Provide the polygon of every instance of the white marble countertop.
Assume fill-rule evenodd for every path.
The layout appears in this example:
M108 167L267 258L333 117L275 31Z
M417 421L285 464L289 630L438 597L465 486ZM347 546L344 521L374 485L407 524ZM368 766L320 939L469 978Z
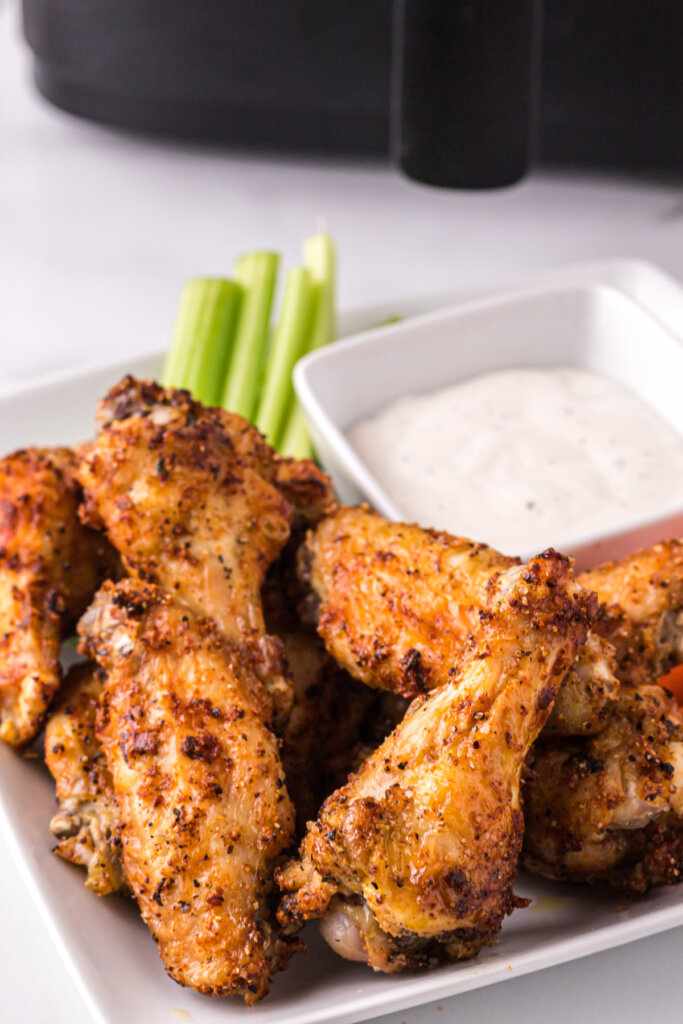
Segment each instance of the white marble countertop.
M347 307L407 295L467 287L577 260L629 256L645 258L683 279L683 198L679 184L656 184L614 176L538 173L514 189L490 193L448 193L418 187L381 165L254 157L133 138L84 123L49 107L31 86L29 53L21 42L15 5L3 3L0 14L0 387L52 370L160 347L168 338L180 286L191 275L228 272L234 255L247 248L276 248L292 263L298 259L301 240L325 216L340 250L340 305ZM648 940L427 1007L382 1018L383 1024L434 1024L454 1020L465 1024L501 1018L512 1024L568 1024L590 1020L628 1024L654 1018L661 1024L680 1019L683 983L677 966L683 957L683 928ZM89 1024L89 1015L57 955L6 849L0 845L0 1018L8 1024Z

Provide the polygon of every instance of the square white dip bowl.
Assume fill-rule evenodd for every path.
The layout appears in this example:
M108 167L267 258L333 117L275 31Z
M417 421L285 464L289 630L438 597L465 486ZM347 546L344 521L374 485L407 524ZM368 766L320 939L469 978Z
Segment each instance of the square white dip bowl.
M403 396L427 393L494 370L561 366L579 368L615 379L654 409L683 437L683 346L649 312L628 296L606 285L543 286L476 302L371 330L307 356L295 367L294 382L319 456L343 502L367 501L390 520L407 519L345 437L349 427ZM574 556L580 569L669 537L683 535L683 506L665 506L652 494L652 513L635 520L617 521L609 535L558 535L553 546ZM519 551L521 557L531 557L535 551Z

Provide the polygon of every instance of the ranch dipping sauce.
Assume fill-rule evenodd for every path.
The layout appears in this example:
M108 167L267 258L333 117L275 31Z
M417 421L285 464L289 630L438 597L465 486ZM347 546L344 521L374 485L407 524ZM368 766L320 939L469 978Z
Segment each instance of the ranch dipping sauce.
M347 438L406 519L484 542L508 554L537 551L568 538L614 531L631 520L683 500L683 438L652 408L615 380L577 368L554 368L505 370L484 374L428 394L404 397L350 428Z

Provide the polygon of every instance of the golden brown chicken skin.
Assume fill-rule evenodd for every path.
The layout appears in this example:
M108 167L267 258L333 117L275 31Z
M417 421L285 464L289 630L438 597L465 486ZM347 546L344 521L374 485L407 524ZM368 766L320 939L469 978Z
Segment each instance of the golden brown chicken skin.
M326 916L323 931L333 947L347 957L366 960L374 969L389 972L472 956L495 939L503 919L515 906L513 891L523 834L520 779L524 759L549 714L557 689L584 641L596 606L595 597L576 587L568 560L551 551L525 565L502 570L483 588L477 635L459 669L434 691L415 700L403 720L346 785L327 799L316 822L310 825L298 858L281 871L278 882L285 893L279 914L283 925L295 931L305 919Z
M96 441L84 453L78 473L85 492L84 519L88 524L105 529L131 575L155 583L187 604L196 613L213 619L225 637L251 656L259 676L271 693L279 719L285 717L292 699L280 640L266 633L260 593L267 570L289 538L293 510L273 481L276 475L274 454L255 428L238 415L202 407L185 392L161 389L158 385L126 378L100 404L98 418L103 427Z
M85 608L94 591L113 566L113 554L105 539L82 526L77 514L81 492L74 475L76 458L69 448L41 449L33 448L15 452L0 461L0 738L15 747L30 742L40 730L48 706L60 683L59 655L62 637Z
M92 662L72 667L60 691L58 700L49 717L45 732L45 761L55 780L59 809L49 825L58 842L54 852L66 860L87 869L86 885L99 895L128 890L121 854L121 844L112 781L101 746L96 735L96 718L98 703L103 687L100 672Z
M644 685L622 687L608 721L599 734L586 739L538 743L532 752L529 775L524 787L525 833L524 863L528 870L556 879L583 882L607 881L616 886L637 891L680 881L683 867L683 719L680 709L659 685Z
M312 589L307 616L316 623L327 648L352 675L372 686L380 686L408 696L438 687L447 679L477 628L488 582L497 572L520 563L483 545L411 525L392 523L366 508L340 508L309 533L300 553L300 576ZM560 690L547 727L554 733L586 735L600 730L618 693L614 648L604 638L591 634Z
M163 417L159 407L168 405L201 410L202 415L213 419L229 435L239 455L243 458L280 491L293 509L293 526L297 528L314 524L337 506L331 480L311 459L296 459L280 456L251 423L236 414L214 407L203 407L200 403L192 402L188 391L161 388L156 382L137 379L129 375L116 384L98 404L96 419L97 428L101 430L116 421L147 412Z
M608 563L579 575L581 585L596 592L603 607L594 630L616 647L617 673L621 680L634 683L647 683L655 680L683 660L683 541L671 540L637 552L617 562Z
M524 860L528 869L553 878L582 882L607 881L616 886L637 891L679 881L683 864L683 716L672 698L656 684L662 672L681 660L683 615L683 544L670 540L579 575L582 584L595 590L602 602L593 637L604 646L599 669L584 662L588 644L559 696L547 727L532 754L529 775L524 789L526 828ZM601 677L607 688L600 693Z
M308 534L300 553L300 575L313 591L308 610L329 652L351 675L365 683L411 698L446 683L469 639L479 629L481 608L485 607L488 583L494 575L519 563L486 546L413 525L389 522L367 507L341 507Z
M270 907L275 862L293 835L293 812L284 783L276 738L263 722L270 716L268 695L243 654L225 642L211 623L199 619L157 587L129 579L115 586L106 582L79 625L83 648L105 669L106 679L97 731L110 768L120 823L125 871L144 918L155 938L166 969L176 981L208 995L241 995L249 1005L267 993L270 976L286 966L295 944L279 935Z

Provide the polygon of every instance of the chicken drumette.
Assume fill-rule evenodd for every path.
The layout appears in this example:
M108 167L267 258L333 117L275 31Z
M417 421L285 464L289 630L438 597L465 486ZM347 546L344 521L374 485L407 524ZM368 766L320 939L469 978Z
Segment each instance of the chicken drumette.
M85 492L84 521L105 529L131 575L160 585L195 611L214 620L225 637L249 654L263 683L271 693L278 717L284 720L292 697L280 641L266 633L260 593L267 569L287 542L293 519L315 519L331 499L329 480L311 463L279 459L255 428L240 416L200 406L186 392L163 389L156 384L125 378L105 396L97 411L101 433L83 456L78 474Z
M559 685L583 643L596 607L595 597L575 586L568 560L551 551L523 566L503 567L481 586L479 604L469 611L475 635L465 655L458 651L459 668L448 670L454 659L448 652L440 686L415 700L399 725L344 786L329 797L302 843L300 857L281 872L279 880L285 894L279 915L284 926L295 931L305 919L326 916L322 930L336 951L387 972L471 956L495 939L504 917L516 904L512 891L523 834L519 781L525 757L548 716ZM437 594L418 576L418 596L423 594L433 627L432 648L439 653L449 642L447 609L459 599L448 587L448 566L455 575L463 559L481 557L481 549L456 547L450 559L446 538L426 533L422 551L418 531L394 527L399 539L395 545L383 544L376 554L379 568L410 539L419 573L437 569ZM415 629L405 604L393 606L398 648L392 648L388 636L379 668L400 667L405 644L414 642L400 628ZM371 579L366 615L380 618L387 598ZM439 663L426 650L421 662L432 680ZM442 616L438 627L435 603Z
M108 761L121 829L122 853L126 874L143 916L155 938L166 969L176 981L210 995L239 994L250 1004L266 993L271 975L284 967L297 943L280 935L270 909L275 861L293 837L293 812L284 783L276 738L264 723L271 718L270 698L245 656L221 637L213 624L195 617L187 608L155 586L131 580L116 585L105 583L79 626L84 648L106 672L97 731Z
M41 449L32 448L15 452L0 461L0 738L16 747L32 740L40 729L50 702L60 683L59 657L62 638L84 609L104 576L115 571L116 560L106 540L80 524L77 512L81 492L74 474L76 458L69 448Z

